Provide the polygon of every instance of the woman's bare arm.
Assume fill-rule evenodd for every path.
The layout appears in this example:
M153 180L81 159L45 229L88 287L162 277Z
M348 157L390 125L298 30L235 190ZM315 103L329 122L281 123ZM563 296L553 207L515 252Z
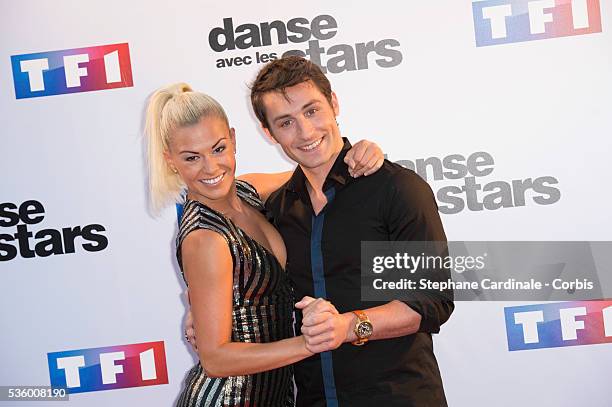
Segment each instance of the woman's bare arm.
M384 161L384 155L378 144L365 140L361 140L352 147L347 153L344 160L348 164L350 176L357 177L362 175L367 176L379 170ZM292 174L292 171L277 173L251 173L242 175L237 178L247 182L254 186L258 192L262 201L266 202L271 193L277 190L289 180Z
M236 178L246 181L255 187L263 203L265 203L269 196L275 191L285 184L290 178L293 172L294 171L285 171L287 172L273 173L254 173L244 174Z
M209 377L223 377L256 373L273 369L294 363L313 355L306 348L304 338L300 336L269 343L247 343L231 341L232 319L232 291L233 265L228 245L220 234L208 230L197 230L189 234L182 243L182 255L185 275L189 286L189 294L195 327L202 327L200 335L196 338L198 354L203 368Z

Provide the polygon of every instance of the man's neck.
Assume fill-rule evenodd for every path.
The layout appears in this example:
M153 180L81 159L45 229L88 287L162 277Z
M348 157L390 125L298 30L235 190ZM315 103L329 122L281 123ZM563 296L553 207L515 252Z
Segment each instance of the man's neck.
M324 191L323 190L323 186L327 177L340 153L342 150L342 145L338 150L326 164L313 168L307 168L301 167L302 170L307 180L306 185L310 194L311 190L315 195L322 195Z

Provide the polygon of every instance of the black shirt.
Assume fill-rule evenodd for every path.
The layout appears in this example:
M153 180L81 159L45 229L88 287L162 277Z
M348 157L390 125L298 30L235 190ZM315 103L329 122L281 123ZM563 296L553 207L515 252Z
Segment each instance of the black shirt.
M323 186L329 202L318 215L314 214L306 186L306 177L299 166L286 184L271 195L266 204L287 247L287 269L293 283L297 301L304 296L323 297L332 302L340 313L377 306L382 303L361 301L360 281L361 241L397 241L401 240L442 241L446 240L433 194L428 184L412 171L386 160L378 172L367 177L351 178L343 158L352 145L344 138L344 145ZM433 351L431 333L436 333L455 308L451 299L426 299L405 302L422 315L419 333L396 338L371 341L360 347L345 343L335 350L311 357L295 364L295 378L298 389L297 406L379 406L447 406L439 370ZM302 312L296 312L296 332L300 331Z

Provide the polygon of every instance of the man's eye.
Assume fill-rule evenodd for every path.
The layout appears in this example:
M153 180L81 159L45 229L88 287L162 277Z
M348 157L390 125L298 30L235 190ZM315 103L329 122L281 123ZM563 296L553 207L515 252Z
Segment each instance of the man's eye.
M291 125L292 124L292 120L286 120L281 123L281 127L287 127Z
M315 108L311 108L313 109L309 109L306 113L306 116L309 117L313 115L317 112L317 109Z
M223 152L225 150L226 146L222 145L223 146L219 146L212 151L217 154Z

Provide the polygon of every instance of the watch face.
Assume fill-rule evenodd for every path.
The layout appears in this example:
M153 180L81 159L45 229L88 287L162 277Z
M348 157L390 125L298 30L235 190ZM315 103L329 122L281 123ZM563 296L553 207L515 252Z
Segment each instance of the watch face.
M357 332L356 333L359 338L367 338L372 335L373 329L373 327L371 323L367 321L362 321L364 322L360 322L357 328Z

